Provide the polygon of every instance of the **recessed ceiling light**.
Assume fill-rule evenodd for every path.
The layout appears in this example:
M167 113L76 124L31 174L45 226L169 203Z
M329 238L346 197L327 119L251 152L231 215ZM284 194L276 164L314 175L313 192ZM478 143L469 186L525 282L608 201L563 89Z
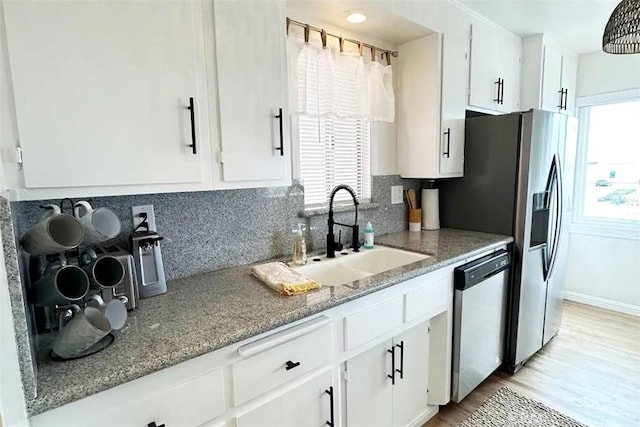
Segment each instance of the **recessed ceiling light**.
M361 11L353 10L355 11L349 11L347 15L346 20L351 23L360 23L364 22L367 18L365 14Z

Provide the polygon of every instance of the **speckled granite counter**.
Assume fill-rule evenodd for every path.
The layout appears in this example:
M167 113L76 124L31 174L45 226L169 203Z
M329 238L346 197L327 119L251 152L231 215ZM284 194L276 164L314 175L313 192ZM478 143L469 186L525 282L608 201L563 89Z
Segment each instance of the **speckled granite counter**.
M112 345L100 353L83 359L63 362L52 362L47 357L47 348L41 349L38 359L38 372L37 397L27 402L29 415L34 415L54 408L251 337L417 276L440 268L512 241L511 237L449 229L417 233L403 232L386 235L376 239L378 244L424 253L431 255L428 259L354 282L352 287L323 288L305 295L290 297L279 296L258 282L250 273L250 266L229 268L169 282L168 291L165 295L143 300Z

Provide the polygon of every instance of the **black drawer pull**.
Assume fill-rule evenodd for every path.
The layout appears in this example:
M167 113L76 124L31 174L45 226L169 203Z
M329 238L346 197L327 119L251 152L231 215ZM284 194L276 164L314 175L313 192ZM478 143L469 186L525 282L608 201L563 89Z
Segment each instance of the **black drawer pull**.
M186 108L191 111L190 112L191 128L191 132L192 144L188 145L188 146L192 148L192 152L194 155L197 154L196 141L196 134L195 115L194 98L190 96L189 101L189 106Z
M400 379L403 379L404 369L404 341L401 341L400 344L395 344L397 345L395 346L400 348L400 369L395 370L400 374Z
M392 385L395 385L395 376L396 372L395 363L395 347L394 345L391 349L387 349L387 352L391 353L392 360L391 375L386 376L392 380Z
M293 362L289 360L289 361L286 362L285 367L285 368L287 371L299 366L300 366L301 363L299 362Z
M151 421L153 422L148 423L147 427L165 427L165 424L157 425L155 421Z
M284 146L283 125L283 109L279 107L279 111L278 115L273 116L279 120L279 143L280 143L279 147L276 147L276 150L279 151L281 156L284 156Z
M326 425L330 427L334 427L335 423L334 406L334 393L333 386L330 386L328 390L324 390L326 391L324 392L330 396L330 421L326 421Z
M443 133L445 134L447 138L447 142L446 149L443 153L443 156L446 156L448 159L450 156L450 128L447 128L447 131Z

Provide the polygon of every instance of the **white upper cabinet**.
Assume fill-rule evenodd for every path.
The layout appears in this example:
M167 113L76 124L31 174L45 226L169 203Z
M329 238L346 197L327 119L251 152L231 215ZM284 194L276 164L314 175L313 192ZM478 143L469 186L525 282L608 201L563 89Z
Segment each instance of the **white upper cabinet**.
M510 112L520 110L520 77L521 55L521 43L519 38L499 31L479 22L472 25L471 32L469 95L468 107L482 111Z
M428 36L408 42L398 48L399 53L397 67L398 79L398 112L397 116L398 162L400 175L405 178L441 178L462 176L464 159L464 125L466 100L467 64L467 41L448 34L433 34Z
M289 138L289 116L286 104L288 97L286 69L285 22L284 4L279 1L262 1L258 0L240 1L221 0L214 3L216 60L217 70L217 85L220 125L220 146L217 160L218 170L214 177L215 188L260 187L291 184L291 158Z
M98 189L104 186L134 186L138 192L158 191L158 185L172 185L174 190L196 190L211 187L211 161L208 102L206 95L203 35L203 2L197 1L148 2L127 0L123 1L54 2L50 1L4 2L8 50L15 103L19 140L22 151L24 186L30 189L58 189L45 194L52 196L72 194L75 187Z
M445 33L442 40L442 116L441 135L443 147L440 158L440 174L444 177L463 177L464 163L464 142L466 103L468 72L468 40Z
M536 35L523 39L522 43L523 61L521 96L523 109L535 108L575 115L575 93L577 73L577 59L576 55L562 47L546 36L542 35Z
M576 116L575 105L576 96L577 76L577 57L575 54L565 51L562 57L562 68L561 89L565 91L564 107L563 112L569 115Z

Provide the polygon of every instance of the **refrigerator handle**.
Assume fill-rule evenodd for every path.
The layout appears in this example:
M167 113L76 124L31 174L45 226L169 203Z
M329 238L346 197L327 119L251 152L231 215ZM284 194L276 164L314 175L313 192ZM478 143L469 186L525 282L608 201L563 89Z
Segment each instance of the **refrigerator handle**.
M554 227L553 244L548 265L546 277L548 279L551 275L557 257L560 235L562 224L563 202L563 197L562 178L561 167L557 153L553 159L553 167L555 171L554 178L554 184L556 187L556 191L557 209Z

